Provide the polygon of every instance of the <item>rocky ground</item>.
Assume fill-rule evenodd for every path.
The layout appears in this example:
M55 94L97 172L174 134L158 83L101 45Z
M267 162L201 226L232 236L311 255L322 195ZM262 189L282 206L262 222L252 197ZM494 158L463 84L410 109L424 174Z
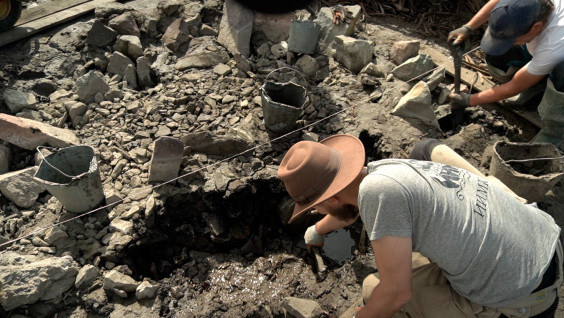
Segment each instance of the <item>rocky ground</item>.
M406 156L416 142L425 137L440 138L487 174L495 141L529 141L538 128L505 109L492 105L468 109L461 126L450 127L445 95L453 80L425 52L430 50L448 56L442 39L427 38L413 26L394 16L362 17L359 6L349 6L341 24L333 26L331 8L322 8L317 19L324 26L315 54L301 54L287 50L290 21L296 15L268 16L245 10L219 0L134 1L101 5L95 13L0 49L0 141L0 245L0 298L0 317L248 317L338 317L359 299L363 277L376 269L360 222L328 238L327 246L316 254L306 251L302 237L304 228L316 221L313 215L287 226L289 202L275 170L288 146L301 139L319 140L335 133L349 133L361 137L370 160ZM58 150L39 146L61 148L79 144L93 148L102 185L86 184L88 198L103 188L103 201L81 213L69 212L69 203L84 203L68 191L57 197L47 191L49 186L32 178L39 168L50 169L42 160ZM268 123L261 85L292 80L304 89L309 97L290 132L272 132L273 125L284 123L280 117ZM564 192L559 181L538 202L561 226ZM61 169L76 164L75 159L61 162Z

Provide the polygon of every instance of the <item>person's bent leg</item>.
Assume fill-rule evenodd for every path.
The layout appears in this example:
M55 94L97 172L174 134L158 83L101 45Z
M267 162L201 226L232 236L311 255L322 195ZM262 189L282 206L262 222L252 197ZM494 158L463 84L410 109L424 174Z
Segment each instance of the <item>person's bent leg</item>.
M553 70L550 76L550 78L552 81L555 89L560 92L564 92L564 61L558 64Z
M442 273L441 269L434 263L431 263L415 268L412 272L412 297L393 318L406 317L415 318L438 317L460 318L473 317L477 305L480 307L482 312L486 313L486 308L480 306L472 303L452 290L449 283ZM363 299L366 301L370 296L374 288L378 285L379 281L378 274L372 274L367 277L363 283Z
M443 142L439 140L430 138L426 138L416 143L414 147L410 153L408 158L411 159L427 161L431 161L431 154L434 148L439 145L443 144Z
M485 58L487 67L492 77L499 82L503 84L511 80L515 73L531 59L529 54L519 46L513 46L504 54L496 56L486 54Z
M487 180L511 194L523 203L527 201L515 193L502 182L494 176L486 176L452 149L437 139L424 139L416 144L409 156L409 159L423 160L436 162L460 168L475 174Z

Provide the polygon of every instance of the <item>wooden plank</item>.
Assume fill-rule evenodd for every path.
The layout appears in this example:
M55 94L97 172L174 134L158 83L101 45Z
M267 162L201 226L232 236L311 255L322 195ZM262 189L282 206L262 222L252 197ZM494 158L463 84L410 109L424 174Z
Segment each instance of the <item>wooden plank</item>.
M30 22L54 13L59 12L71 7L90 1L91 0L51 0L53 1L46 2L34 7L24 9L21 16L15 25L16 27L23 24Z
M117 1L115 0L93 0L67 9L21 25L10 30L0 33L0 47L13 42L27 37L37 33L53 26L69 21L94 10L98 6L102 4Z
M489 89L497 85L496 83L482 76L479 73L464 67L461 67L461 82L476 90L481 92ZM448 58L450 57L431 47L422 45L420 51L422 54L426 54L430 56L436 66L441 66L445 67L446 71L449 75L454 76L454 61ZM501 101L495 104L497 104L525 119L534 125L540 128L542 125L538 111L530 112L506 105Z

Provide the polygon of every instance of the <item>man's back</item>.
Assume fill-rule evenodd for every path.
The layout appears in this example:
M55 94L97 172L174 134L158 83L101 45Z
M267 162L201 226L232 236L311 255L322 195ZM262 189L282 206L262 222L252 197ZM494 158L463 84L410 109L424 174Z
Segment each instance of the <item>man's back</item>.
M552 14L540 34L527 44L527 49L533 57L527 66L527 70L534 75L546 75L550 73L558 63L564 61L564 0L553 0L554 6L554 10Z
M413 250L420 252L438 265L457 292L475 302L494 307L500 307L518 301L532 291L552 258L560 229L549 215L533 207L524 205L502 190L464 170L431 162L410 160L396 160L390 159L369 164L369 175L364 179L359 191L359 204L361 216L372 241L384 236L412 236Z

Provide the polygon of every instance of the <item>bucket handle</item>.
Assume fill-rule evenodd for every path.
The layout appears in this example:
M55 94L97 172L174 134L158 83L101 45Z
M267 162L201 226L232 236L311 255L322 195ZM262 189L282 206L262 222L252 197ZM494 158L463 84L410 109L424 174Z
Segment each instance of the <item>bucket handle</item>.
M503 161L507 163L518 162L529 162L533 161L552 160L560 160L564 159L564 156L559 156L561 157L553 157L541 158L523 159L517 159L505 160Z
M47 149L52 149L56 151L57 151L57 148L43 146L39 146L35 149L37 149L37 151L42 158L43 162L47 163L50 167L54 169L61 174L69 178L73 179L77 176L72 176L65 173L50 163L48 161L41 151L40 152L40 148Z
M286 66L282 67L275 69L269 73L268 74L265 78L265 81L268 81L268 79L273 73L284 69L288 69L293 71L300 75L301 79L307 84L307 82L304 76L296 69L289 67ZM289 83L288 81L287 83Z

